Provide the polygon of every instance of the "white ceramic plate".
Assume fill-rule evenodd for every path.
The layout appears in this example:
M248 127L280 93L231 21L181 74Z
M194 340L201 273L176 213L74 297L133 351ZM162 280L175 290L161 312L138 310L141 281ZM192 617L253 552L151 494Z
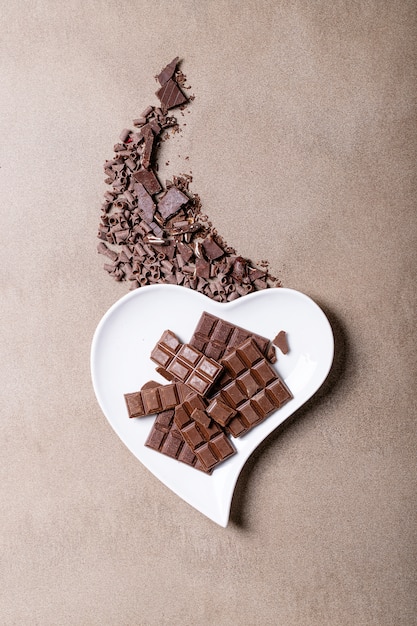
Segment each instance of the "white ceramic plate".
M115 431L128 448L150 471L179 496L202 513L223 527L227 526L233 493L238 476L245 462L261 441L314 394L326 378L333 360L334 344L331 327L322 310L305 294L285 288L272 288L250 294L228 303L218 303L191 289L170 285L155 285L134 290L115 303L102 318L94 334L91 352L91 372L95 393L102 410ZM197 470L148 448L144 444L154 420L153 416L129 420L123 394L139 390L144 383L151 379L166 383L155 371L155 365L148 356L165 329L171 329L182 342L188 342L203 310L261 335L273 339L281 329L287 332L289 351L284 357L277 348L278 360L274 367L287 384L294 397L246 435L233 440L237 453L215 469L211 476Z

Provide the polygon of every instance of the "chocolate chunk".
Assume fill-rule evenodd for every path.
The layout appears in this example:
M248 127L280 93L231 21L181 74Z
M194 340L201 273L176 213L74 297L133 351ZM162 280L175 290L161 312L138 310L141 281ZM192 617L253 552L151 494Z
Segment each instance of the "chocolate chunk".
M237 257L234 261L233 265L232 274L233 278L240 284L247 275L247 261L241 257Z
M154 134L151 128L147 127L143 127L142 132L144 139L144 148L142 160L143 167L147 169L149 168L151 161L154 142Z
M185 194L175 187L171 187L166 193L159 201L157 207L158 211L165 222L167 220L177 213L183 205L187 203L189 199Z
M166 110L176 107L186 102L187 102L187 98L182 92L175 81L171 78L155 93L161 102L161 106Z
M134 191L138 201L138 208L142 218L148 223L151 223L153 220L155 209L155 205L152 198L146 190L143 184L139 183L135 183L134 187Z
M206 257L210 260L215 260L224 255L224 250L216 243L212 237L208 237L202 241L202 246L204 250Z
M171 61L160 73L158 76L158 80L161 86L165 85L166 82L171 78L172 78L175 72L179 59L179 57L177 57Z
M210 474L212 470L208 470L202 464L184 439L174 421L174 410L169 410L161 412L157 415L153 424L151 430L145 443L146 446L165 455L189 465L206 473Z
M132 177L137 182L142 184L150 195L156 194L160 192L162 188L160 183L157 178L153 170L149 169L141 169L134 173Z
M182 259L185 263L187 263L192 259L194 255L193 251L190 246L182 242L178 242L177 247Z
M180 405L176 407L174 415L175 422L180 431L182 436L204 467L209 470L228 458L233 455L236 451L233 445L221 428L205 414L205 404L197 394L188 398Z
M236 414L236 410L232 408L228 405L222 402L220 398L216 398L211 401L207 408L207 412L212 419L222 426L225 427Z
M226 371L219 388L216 392L213 399L218 399L233 410L237 413L227 422L226 431L236 437L243 435L265 419L270 414L292 398L292 394L266 359L252 338L248 338L245 342L231 352L220 361ZM209 407L207 411L210 416Z
M160 367L164 368L169 375L173 376L176 380L185 384L193 390L203 396L208 394L221 373L223 368L220 364L206 356L188 344L181 344L175 334L168 330L163 333L159 341L151 353L151 359Z
M209 280L210 276L210 263L206 260L202 258L197 258L195 263L196 269L196 276L200 278L205 278L203 279Z
M284 355L288 354L289 349L286 332L282 330L277 334L277 335L272 341L273 344L279 348Z

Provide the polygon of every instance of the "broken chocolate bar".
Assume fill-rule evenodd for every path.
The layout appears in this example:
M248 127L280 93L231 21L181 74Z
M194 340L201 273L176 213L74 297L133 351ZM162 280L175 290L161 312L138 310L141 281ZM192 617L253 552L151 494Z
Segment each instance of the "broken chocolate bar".
M144 385L141 390L136 392L125 394L125 400L130 418L138 417L142 417L158 413L162 411L175 408L190 392L189 388L180 383L162 384L154 383L151 385Z
M203 354L193 347L187 344L181 344L175 334L168 330L166 330L151 353L151 358L158 366L166 371L168 375L185 384L192 390L202 395L207 395L221 373L223 369L221 365Z
M292 394L266 359L252 338L248 338L245 342L231 352L221 360L226 372L219 384L221 388L216 391L211 404L207 409L208 414L215 419L215 411L212 416L211 412L217 408L213 401L217 399L237 412L227 421L226 430L235 437L243 435L265 419L270 413L279 408L292 397Z
M220 360L226 353L240 344L251 336L263 354L267 353L268 348L270 341L266 338L242 328L215 316L207 312L203 312L197 324L189 344L195 347L206 355L216 360Z
M180 431L174 421L174 410L169 410L161 412L157 415L145 443L146 446L165 455L189 465L206 473L212 473L201 462L197 457L181 435Z
M228 458L233 455L236 451L233 445L221 428L205 413L205 403L201 397L196 394L186 399L181 405L176 407L174 417L175 422L183 437L202 464L205 467L209 470Z
M287 336L285 331L281 330L272 341L273 344L279 348L284 355L288 354L289 348L288 343Z

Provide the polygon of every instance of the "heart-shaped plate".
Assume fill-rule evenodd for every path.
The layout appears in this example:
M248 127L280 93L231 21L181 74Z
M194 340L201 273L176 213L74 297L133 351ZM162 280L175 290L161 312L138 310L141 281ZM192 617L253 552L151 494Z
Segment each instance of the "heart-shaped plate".
M334 343L331 327L324 313L308 296L294 290L283 288L271 288L249 294L228 303L219 303L194 290L174 285L153 285L134 290L123 297L110 308L99 323L93 338L91 352L91 371L94 390L101 408L112 427L127 447L154 475L179 496L202 513L223 527L227 526L233 493L239 473L248 457L269 434L308 400L324 382L333 361ZM165 329L172 330L183 343L188 342L203 310L272 340L280 330L286 331L290 350L285 356L277 349L278 360L274 366L293 394L293 398L245 435L233 440L237 453L217 467L211 476L144 446L154 420L153 416L129 419L123 394L139 390L150 379L166 383L155 371L155 365L150 359L150 354Z

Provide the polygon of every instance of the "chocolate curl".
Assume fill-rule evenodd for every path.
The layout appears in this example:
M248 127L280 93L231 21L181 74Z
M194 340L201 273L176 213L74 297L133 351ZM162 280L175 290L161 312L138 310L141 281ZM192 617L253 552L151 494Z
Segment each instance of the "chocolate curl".
M134 247L134 254L135 254L141 258L143 258L146 256L146 252L140 242L137 242Z
M202 291L208 286L208 282L203 278L202 277L198 277L197 287L198 291Z
M143 262L143 266L151 271L152 270L154 269L155 265L156 257L154 256L149 256L145 258Z
M133 172L136 170L137 166L135 162L129 157L130 158L127 158L125 162L127 167Z
M220 271L217 275L217 280L218 284L223 285L221 286L227 285L228 281L228 277L223 273L220 273Z
M133 120L133 125L137 127L143 126L143 125L147 123L147 118L142 116Z
M182 285L184 281L185 277L185 276L182 272L178 271L174 273L176 274L175 275L176 281L178 285Z
M113 274L115 269L115 266L110 264L105 263L103 266L103 267L108 273Z
M125 201L121 199L120 199L116 201L115 200L114 205L115 209L121 211L119 210L124 210L127 206L127 205Z
M130 264L131 260L131 258L126 254L125 250L122 250L119 255L118 257L118 261L122 263L126 263Z
M257 290L261 290L267 288L266 281L261 279L256 279L254 282L254 284Z
M227 300L228 301L232 301L238 298L239 298L239 294L235 291L228 293L226 298Z
M131 133L130 129L124 129L120 134L119 138L122 143L126 143Z
M104 199L109 202L113 202L116 196L115 192L107 191L104 194Z
M153 249L148 245L147 244L143 244L143 248L145 252L148 257L153 257L154 261L155 259L155 253Z
M247 294L253 291L253 286L250 284L246 283L246 284L237 285L236 287L236 291L242 296Z
M150 233L152 232L152 227L144 220L143 219L140 223L135 226L134 230L138 233L144 237Z
M127 241L130 233L129 229L121 229L123 230L118 230L114 233L115 243L119 244L123 243Z
M174 269L174 267L172 263L168 260L167 259L163 259L161 263L161 266L164 271L168 273L172 273Z
M112 202L108 202L103 204L102 203L102 208L103 212L108 213L111 209L113 205L113 203Z
M99 225L97 236L100 240L104 241L108 241L108 229L103 226L104 225Z
M177 281L177 280L174 274L170 273L171 274L164 274L164 282L168 284L178 284Z
M113 261L114 261L118 258L118 254L114 251L109 248L108 247L104 242L100 242L97 246L97 249L100 254L104 254L105 255Z
M148 105L145 110L141 113L141 117L145 118L145 120L154 109L154 108L152 105Z
M154 270L151 275L153 280L156 282L158 282L161 276L159 268L158 268Z
M128 280L136 280L136 275L133 273L131 265L129 263L125 263L120 267L122 268L125 275L125 278Z
M125 190L124 195L130 207L132 207L135 203L135 199L131 192L129 190Z
M140 286L140 282L139 284L137 280L132 280L130 285L129 287L129 291L134 291L132 290L139 288Z

